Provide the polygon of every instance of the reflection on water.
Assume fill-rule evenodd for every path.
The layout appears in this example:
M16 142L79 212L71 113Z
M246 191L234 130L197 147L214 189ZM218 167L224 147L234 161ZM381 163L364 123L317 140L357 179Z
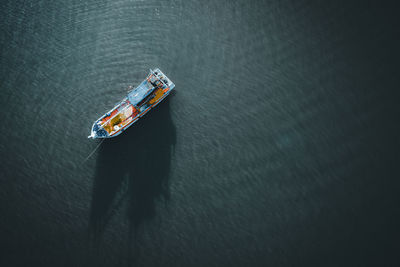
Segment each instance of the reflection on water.
M90 231L95 242L100 238L114 212L124 203L128 203L128 218L131 231L136 229L144 221L153 218L155 214L155 205L158 198L168 199L168 184L171 156L176 140L175 128L171 119L168 97L153 110L125 132L115 138L105 140L100 147L96 166L91 207L90 222Z

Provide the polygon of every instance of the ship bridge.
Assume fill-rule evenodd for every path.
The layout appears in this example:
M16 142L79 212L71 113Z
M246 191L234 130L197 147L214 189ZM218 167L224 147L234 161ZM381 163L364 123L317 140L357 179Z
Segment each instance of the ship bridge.
M136 88L131 92L128 95L128 99L131 104L136 106L139 102L153 91L154 87L148 80L145 80Z

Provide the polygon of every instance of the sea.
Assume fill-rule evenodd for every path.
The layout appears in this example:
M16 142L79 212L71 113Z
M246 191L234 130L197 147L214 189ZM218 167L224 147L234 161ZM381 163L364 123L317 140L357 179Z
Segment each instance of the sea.
M69 0L1 0L0 8L0 266L308 266L399 266L400 210L399 65L400 43L398 7L395 3L374 1L246 0ZM126 96L129 86L137 86L153 68L160 68L176 85L174 93L118 137L104 140L88 140L92 123Z

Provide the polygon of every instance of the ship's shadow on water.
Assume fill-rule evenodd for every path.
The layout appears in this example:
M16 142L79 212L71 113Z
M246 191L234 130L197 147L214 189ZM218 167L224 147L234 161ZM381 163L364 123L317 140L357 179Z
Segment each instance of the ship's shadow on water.
M169 191L168 187L171 158L176 141L175 127L171 118L168 98L160 104L122 134L114 138L106 139L99 148L93 187L89 227L91 239L96 243L100 240L103 233L115 212L122 206L127 206L127 217L130 227L130 231L137 229L139 225L155 216L155 207L157 199L169 200Z

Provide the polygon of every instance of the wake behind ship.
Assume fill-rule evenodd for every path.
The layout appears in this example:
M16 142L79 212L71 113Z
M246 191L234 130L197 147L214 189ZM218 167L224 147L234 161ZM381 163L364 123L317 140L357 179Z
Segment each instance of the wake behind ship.
M163 100L167 96L168 96L175 86L175 84L163 73L158 68L153 71L150 68L150 72L146 79L137 87L128 93L128 95L112 109L97 120L94 123L92 127L91 134L87 138L109 138L114 137L120 134L125 130L132 125L141 117Z

